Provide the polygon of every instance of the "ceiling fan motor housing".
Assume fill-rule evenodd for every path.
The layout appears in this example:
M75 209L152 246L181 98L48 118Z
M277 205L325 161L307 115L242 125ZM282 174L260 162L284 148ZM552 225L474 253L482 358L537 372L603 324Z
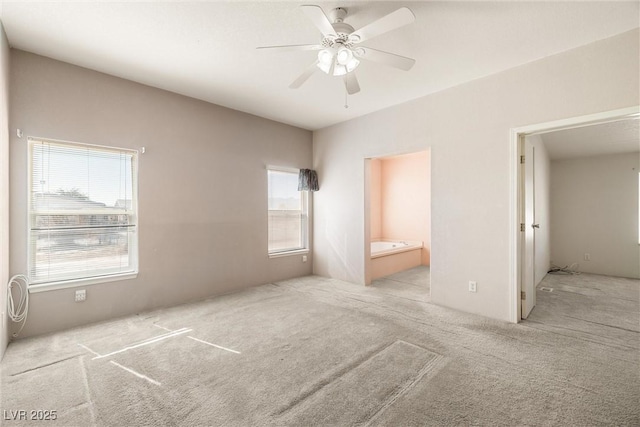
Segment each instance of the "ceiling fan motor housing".
M331 24L336 34L336 37L324 37L321 44L325 47L334 47L336 44L351 47L351 44L356 40L351 40L348 36L355 31L352 26L344 22L344 20L347 15L347 9L339 7L330 11L329 17L333 23Z
M354 32L354 28L350 25L343 22L332 23L333 28L340 37L341 34L348 35Z
M336 36L331 36L323 38L321 43L323 47L328 48L336 46L345 46L351 48L354 42L349 36L355 29L347 24L332 24L336 32Z

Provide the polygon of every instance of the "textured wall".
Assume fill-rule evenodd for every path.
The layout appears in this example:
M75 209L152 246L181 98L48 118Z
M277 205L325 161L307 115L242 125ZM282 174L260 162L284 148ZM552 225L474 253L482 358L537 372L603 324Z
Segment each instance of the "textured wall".
M381 176L382 198L382 237L386 239L423 241L424 248L422 252L421 261L423 265L429 265L430 256L430 181L429 158L427 151L382 159Z
M510 187L511 149L510 130L517 127L639 105L639 31L629 32L477 80L315 132L314 137L314 164L322 180L322 188L315 200L314 273L365 284L365 241L364 196L365 159L431 149L431 248L431 298L434 303L503 320L511 319L509 262L510 256ZM468 280L477 280L478 293L468 293Z
M9 74L10 53L7 39L1 22L0 24L0 305L1 309L0 350L0 360L1 360L9 340L9 325L7 315L7 283L9 279Z
M640 153L620 154L588 157L551 161L551 257L554 264L562 266L578 263L577 269L582 272L634 278L640 278L640 247L638 243L638 177L640 170ZM590 260L584 260L586 252L590 255Z
M11 128L23 128L25 135L136 149L145 146L147 151L139 160L139 274L136 279L88 286L86 303L74 303L74 288L32 294L29 319L23 335L37 334L159 307L174 305L273 281L311 273L311 262L303 263L301 256L268 259L267 253L267 165L304 168L312 167L312 137L311 132L24 52L13 50L11 60ZM11 273L25 273L27 266L26 222L27 196L27 140L11 136Z

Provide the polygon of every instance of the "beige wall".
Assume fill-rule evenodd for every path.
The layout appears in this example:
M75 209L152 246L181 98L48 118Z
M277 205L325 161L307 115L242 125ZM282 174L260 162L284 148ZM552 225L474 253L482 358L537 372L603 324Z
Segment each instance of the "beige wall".
M7 39L0 21L0 312L2 326L0 330L0 360L1 360L9 340L9 321L7 317L7 303L6 299L7 291L7 283L9 279L9 71L10 53Z
M302 255L269 259L267 253L267 165L304 168L312 167L312 136L310 132L28 53L12 49L11 74L11 129L21 128L26 135L136 149L145 146L147 152L139 157L139 274L136 279L88 286L86 302L74 303L74 288L32 294L28 321L22 336L43 333L159 307L174 305L277 280L311 274L311 262L302 263ZM26 272L27 141L11 135L11 270L13 274Z
M424 245L421 261L423 265L430 265L430 185L429 156L427 150L423 152L385 158L381 160L382 226L381 225L383 239L400 240L413 240L422 241Z
M314 164L323 182L315 200L314 273L362 284L366 283L364 246L369 237L365 233L364 210L364 159L424 150L431 147L432 234L431 239L431 298L434 303L507 321L510 313L509 288L510 231L510 182L511 154L510 129L527 125L639 105L639 31L635 30L534 62L315 132L314 137ZM478 293L468 293L468 280L477 280Z
M583 272L634 278L640 278L640 251L638 243L638 174L640 170L640 155L636 153L598 156L552 161L551 166L551 219L552 223L551 254L553 263L562 266L578 263L578 269ZM584 253L590 253L591 261L584 260Z

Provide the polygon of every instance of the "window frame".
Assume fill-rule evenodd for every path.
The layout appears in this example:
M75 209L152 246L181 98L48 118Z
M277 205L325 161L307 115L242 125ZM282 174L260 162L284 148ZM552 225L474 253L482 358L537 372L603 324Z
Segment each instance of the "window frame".
M39 142L65 145L98 150L117 151L128 153L132 156L131 163L132 167L131 176L132 182L131 211L130 218L135 227L135 231L129 238L128 246L130 263L132 267L131 271L111 273L78 278L55 280L45 282L29 283L29 292L33 293L112 282L136 278L139 271L139 237L138 192L139 150L134 149L54 139L29 136L27 140L27 164L27 207L26 216L27 275L30 281L32 268L35 264L35 251L31 240L33 229L32 223L33 209L32 202L34 146Z
M296 168L276 166L267 166L267 247L267 251L269 258L274 258L309 253L310 218L309 209L309 191L299 191L301 199L302 208L301 219L301 225L300 229L301 235L302 247L273 250L269 250L269 241L268 237L269 233L269 206L268 208L269 188L268 175L270 171L299 175L300 169Z

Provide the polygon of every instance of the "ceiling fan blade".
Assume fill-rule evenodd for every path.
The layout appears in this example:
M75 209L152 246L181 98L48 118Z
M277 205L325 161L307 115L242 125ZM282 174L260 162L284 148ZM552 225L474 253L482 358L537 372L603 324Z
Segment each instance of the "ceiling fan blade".
M355 52L358 57L367 60L380 63L407 71L411 69L416 62L414 59L366 47L358 47Z
M345 73L344 78L345 86L348 94L352 95L359 92L360 91L360 87L356 76L354 72L350 72L346 74Z
M304 51L321 50L323 47L320 45L284 45L280 46L269 46L257 47L256 49L260 50L281 51L283 52L288 51Z
M313 23L320 31L325 38L331 35L336 36L337 35L330 21L320 7L315 5L301 5L303 12L310 18Z
M359 42L370 39L379 35L390 31L411 23L415 21L415 16L411 10L405 7L399 9L365 26L354 32L350 36L351 40Z
M297 78L289 85L290 88L295 89L299 88L314 72L318 70L317 63L318 65L318 61L316 60Z

